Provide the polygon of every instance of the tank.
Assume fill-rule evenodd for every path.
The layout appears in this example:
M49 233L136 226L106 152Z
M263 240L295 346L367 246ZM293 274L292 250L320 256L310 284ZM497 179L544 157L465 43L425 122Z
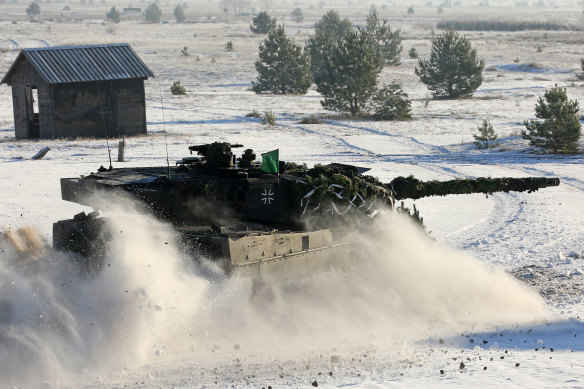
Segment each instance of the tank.
M542 177L528 178L484 178L443 181L420 181L412 177L397 177L387 184L365 174L369 169L338 163L311 167L279 160L278 150L263 154L261 163L256 161L256 153L247 148L238 159L232 151L244 145L217 142L209 144L189 146L189 151L198 155L184 158L173 165L135 168L101 168L85 177L61 179L61 199L93 207L95 212L77 214L72 219L57 221L53 226L53 242L55 248L81 254L85 264L92 268L101 267L110 235L107 220L99 211L99 204L114 193L135 199L157 218L169 222L176 231L182 246L195 258L202 256L217 262L229 274L236 272L247 274L285 273L289 276L300 275L333 267L351 267L354 255L354 233L365 228L380 210L394 208L397 200L457 194L529 191L559 185L559 179Z

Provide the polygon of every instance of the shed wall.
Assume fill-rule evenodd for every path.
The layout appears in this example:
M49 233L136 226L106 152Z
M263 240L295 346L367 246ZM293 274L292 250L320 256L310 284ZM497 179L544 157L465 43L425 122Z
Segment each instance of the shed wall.
M139 79L86 83L61 84L54 86L55 124L55 136L68 138L73 137L113 137L127 135L146 134L146 126L144 90L143 80Z
M114 89L117 93L118 100L117 103L117 136L123 135L146 134L146 112L145 103L144 80L140 79L134 79L132 80L123 80L115 83Z
M44 82L44 81L28 61L22 61L21 65L14 72L11 83L12 87L13 107L16 138L28 138L37 136L41 138L50 138L54 137L54 115L52 107L52 87ZM34 113L38 114L38 123L39 131L36 135L31 127L32 105L32 89L37 89L38 106L38 110Z

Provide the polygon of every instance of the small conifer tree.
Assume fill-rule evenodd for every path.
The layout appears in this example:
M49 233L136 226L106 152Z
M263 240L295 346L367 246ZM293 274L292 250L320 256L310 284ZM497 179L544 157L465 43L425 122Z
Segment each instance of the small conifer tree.
M406 93L402 89L400 84L396 83L392 83L383 87L376 92L371 99L370 106L370 110L373 117L378 120L400 120L411 119L411 101Z
M230 52L234 50L234 45L232 41L229 41L225 43L225 47L224 45L226 51Z
M27 15L31 16L35 16L40 15L41 11L40 5L36 2L32 1L26 9L26 11Z
M304 20L304 16L302 11L301 8L296 8L292 11L291 15L294 20L298 23L300 23Z
M400 30L392 30L388 23L387 19L380 21L378 13L376 10L371 10L366 19L366 31L370 34L373 44L379 48L383 57L383 61L385 65L400 65L400 60L399 56L403 48L401 44Z
M416 49L415 47L411 47L408 53L409 58L413 59L417 59L418 58L418 54Z
M478 127L479 133L477 134L472 134L475 139L475 144L478 148L482 148L489 149L489 142L493 142L497 140L499 136L495 132L493 127L487 120L483 120L483 124ZM491 147L493 146L491 143Z
M253 33L260 34L266 34L275 29L276 27L276 18L272 18L266 11L261 11L257 16L252 19L252 24L250 25L250 29Z
M173 12L173 14L177 23L181 23L185 21L186 19L186 15L185 17L184 9L181 7L182 6L177 4Z
M311 82L309 59L307 54L303 53L302 49L293 39L288 37L285 32L284 27L280 25L269 33L267 38L259 45L259 58L255 64L258 75L257 82L253 82L253 91L259 93L267 91L277 94L305 94L310 86Z
M549 149L554 153L573 153L577 151L578 147L578 141L581 135L581 125L579 119L579 106L576 100L568 100L566 90L557 86L545 92L544 96L539 98L535 108L536 114L536 118L544 120L539 122L535 120L523 121L526 128L522 133L523 138L529 140L531 145L542 147Z
M144 15L145 19L150 23L159 23L161 18L162 12L158 6L157 4L153 3L146 8Z
M114 5L106 14L106 20L115 23L120 23L121 21L121 17L120 13L116 8Z
M426 60L420 59L415 70L421 81L427 85L435 97L442 97L455 98L472 94L483 82L482 73L484 66L484 59L478 60L476 51L467 38L461 36L454 30L448 30L442 35L433 37L430 58Z
M187 92L185 87L182 85L180 80L176 81L174 81L173 84L170 89L172 94L175 95L186 95Z
M262 125L267 125L271 127L276 125L276 115L271 111L265 111L260 117L260 121Z

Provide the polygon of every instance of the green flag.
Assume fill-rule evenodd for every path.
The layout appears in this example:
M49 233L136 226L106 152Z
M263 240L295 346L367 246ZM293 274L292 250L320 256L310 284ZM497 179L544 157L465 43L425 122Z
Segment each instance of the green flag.
M278 149L262 154L262 160L261 171L268 173L279 173L279 149Z

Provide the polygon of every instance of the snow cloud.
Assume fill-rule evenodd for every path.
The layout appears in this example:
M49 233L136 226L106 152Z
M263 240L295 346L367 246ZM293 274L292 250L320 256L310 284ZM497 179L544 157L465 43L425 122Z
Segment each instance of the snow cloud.
M101 267L88 274L82 273L74 258L46 248L37 261L15 261L15 251L5 250L0 256L0 374L8 385L23 385L30 379L55 381L83 373L96 373L134 367L191 354L203 363L235 350L249 358L295 358L310 353L385 345L382 350L403 350L416 341L471 329L475 331L544 319L547 315L539 298L502 271L492 270L465 254L453 251L430 239L407 219L389 212L378 218L372 230L359 237L354 246L356 255L354 267L285 280L226 277L204 259L183 252L170 227L147 216L118 211L109 215L112 241Z

